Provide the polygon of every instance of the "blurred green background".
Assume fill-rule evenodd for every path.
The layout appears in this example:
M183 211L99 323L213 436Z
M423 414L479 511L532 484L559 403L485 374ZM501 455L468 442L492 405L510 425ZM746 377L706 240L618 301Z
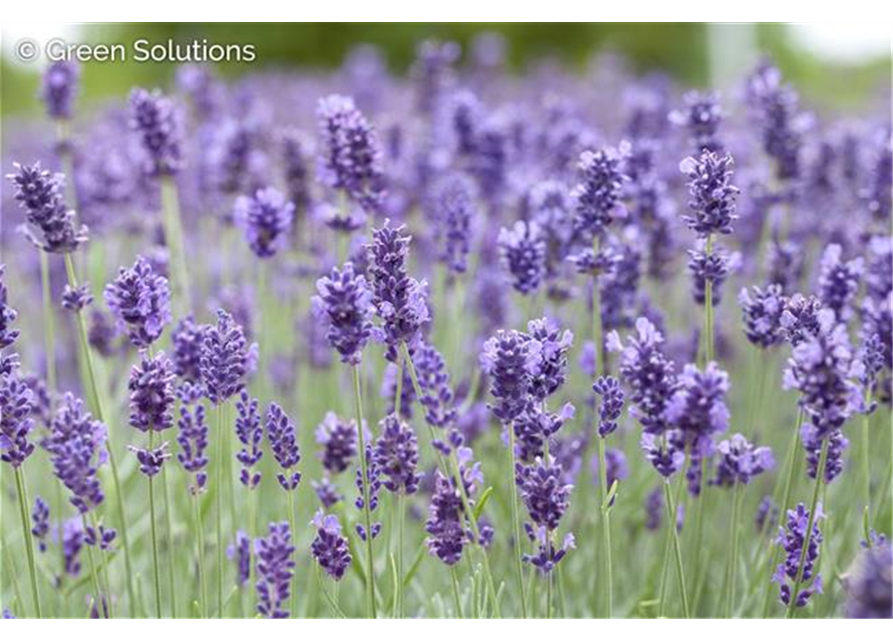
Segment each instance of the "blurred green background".
M403 72L412 61L416 43L423 38L453 39L467 46L480 31L499 32L507 41L511 69L521 70L527 62L546 56L558 58L570 66L581 67L596 51L609 50L623 54L636 71L663 70L690 86L720 85L734 81L761 55L769 54L811 103L848 109L871 98L889 99L891 73L889 35L885 46L883 25L711 25L699 23L456 23L420 24L317 23L203 24L156 23L152 24L24 25L5 27L0 72L2 108L5 114L24 114L39 107L33 98L44 61L25 64L12 60L13 44L21 37L31 37L40 43L56 34L71 42L125 42L141 37L154 41L204 39L220 43L254 43L259 54L257 63L224 65L220 71L228 76L269 67L336 67L353 45L366 42L380 46L394 72ZM83 98L86 103L124 94L133 84L165 84L174 70L172 64L86 63Z

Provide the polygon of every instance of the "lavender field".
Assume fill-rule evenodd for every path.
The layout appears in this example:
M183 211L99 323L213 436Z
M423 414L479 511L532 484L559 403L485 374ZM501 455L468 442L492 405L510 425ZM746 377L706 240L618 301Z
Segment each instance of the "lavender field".
M82 84L100 68L59 61L45 68L39 95L43 118L4 118L0 250L0 609L7 618L430 617L804 618L891 617L893 290L891 92L846 113L813 106L768 58L720 92L693 89L658 73L638 74L619 57L604 55L573 71L546 60L509 73L500 39L483 35L464 51L454 42L421 41L409 74L391 73L374 47L357 47L334 71L257 70L232 79L208 65L182 65L166 87L138 87L102 105L84 109Z

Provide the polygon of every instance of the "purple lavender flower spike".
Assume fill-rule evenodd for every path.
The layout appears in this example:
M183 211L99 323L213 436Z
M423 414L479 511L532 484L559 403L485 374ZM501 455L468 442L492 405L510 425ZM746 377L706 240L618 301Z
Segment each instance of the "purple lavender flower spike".
M252 197L242 196L236 201L234 217L235 223L243 229L247 241L254 254L260 258L271 258L282 248L293 222L295 205L286 201L283 195L274 188L259 189Z
M626 218L626 210L621 201L624 182L629 179L622 171L622 161L627 151L625 146L618 150L607 148L596 151L583 151L577 165L580 181L571 194L574 205L574 222L575 228L589 236L600 236L604 234L607 227L616 219Z
M249 583L251 571L252 539L241 529L236 532L234 543L228 547L227 551L228 557L234 561L236 568L236 586L241 588Z
M427 298L427 284L424 280L420 282L407 274L407 263L411 236L406 234L404 226L392 227L388 220L381 228L373 230L373 240L368 249L370 264L369 271L373 294L372 300L377 314L383 321L384 340L388 346L388 359L395 361L400 342L411 346L420 330L430 319Z
M640 445L648 460L663 478L668 478L680 470L685 462L684 442L682 433L677 430L666 431L665 439L652 433L644 432L641 437Z
M723 114L719 104L719 95L715 92L700 93L694 90L683 95L685 109L671 112L668 117L672 123L678 126L684 127L688 130L691 142L697 154L705 150L718 152L723 148L718 136L719 127L723 120Z
M396 409L396 399L398 376L398 368L396 364L390 362L386 365L382 380L380 396L387 401L386 413L394 413ZM413 418L413 406L416 400L415 391L411 378L408 367L403 367L400 406L400 417L408 421Z
M235 428L237 436L242 446L236 457L242 466L239 478L242 484L249 489L256 489L261 479L261 472L254 468L260 461L263 456L263 451L261 447L263 438L263 429L258 408L258 400L250 397L244 389L236 403L237 416Z
M462 174L455 174L444 178L434 185L431 206L434 212L440 252L439 257L453 273L460 274L466 271L470 248L472 219L476 217L474 197L475 191L473 183Z
M872 215L874 219L885 223L889 221L893 204L893 196L891 192L893 188L891 174L893 174L893 145L890 141L889 124L887 131L879 137L881 141L879 150L871 168L870 186L867 190L867 198L868 210Z
M100 551L110 551L114 549L113 543L117 536L117 530L105 527L101 523L96 529L88 526L85 532L84 543L91 546L98 547Z
M767 250L767 279L769 283L779 285L784 293L791 294L803 276L803 251L800 245L791 241L782 242L774 238Z
M334 580L339 581L344 575L351 563L352 559L347 538L342 535L342 528L337 516L324 514L323 510L318 510L314 516L312 523L317 530L316 536L311 545L311 552L321 568Z
M0 460L10 464L12 468L16 469L33 453L35 445L29 441L29 436L34 427L34 421L31 416L32 410L32 392L25 382L21 380L16 372L0 373Z
M52 174L42 168L40 162L35 162L32 166L14 163L15 173L7 175L14 185L14 198L25 211L27 224L21 227L26 236L35 246L48 253L71 253L88 240L88 231L86 226L77 226L74 211L67 207L63 198L65 179L64 174Z
M824 306L834 311L839 321L847 321L852 314L852 301L857 292L864 270L862 257L846 262L842 260L842 247L837 244L831 244L825 249L821 259L821 267L818 284L820 292L819 296Z
M161 432L173 426L173 408L175 401L173 363L162 351L153 357L144 351L139 362L132 367L128 384L130 395L130 412L129 425L145 433L149 431Z
M655 531L660 528L662 518L664 509L663 505L664 499L663 495L664 493L662 486L658 486L647 495L645 501L645 508L646 514L645 527L650 531Z
M292 557L295 549L292 543L292 536L287 522L269 523L268 535L257 540L255 549L257 578L256 587L258 599L257 610L265 618L279 619L289 617L290 612L282 607L290 598L291 584L295 563Z
M310 192L309 177L310 172L309 163L309 157L312 152L312 144L308 137L301 132L294 129L287 129L281 133L280 147L289 201L294 205L296 214L302 215L309 210L312 196Z
M516 481L523 501L528 510L530 517L536 525L544 526L551 531L555 530L569 505L569 499L572 486L563 482L562 470L553 462L547 463L539 458L533 465L529 466L520 464L516 466Z
M243 329L226 310L218 309L217 314L217 323L205 328L201 342L201 354L199 367L202 382L209 400L219 406L244 388L249 356Z
M50 455L55 474L71 493L70 501L82 514L89 511L103 502L104 498L98 476L99 467L107 460L106 443L107 436L105 427L101 422L93 420L91 414L85 411L83 402L70 393L66 393L52 422L49 436L44 440L43 445Z
M683 216L683 221L702 238L715 234L731 234L733 221L737 219L736 210L736 200L740 190L731 183L734 172L734 161L731 155L727 153L721 156L709 151L704 151L698 158L690 157L680 162L680 171L687 177L690 198L688 206L692 214Z
M873 333L864 338L855 359L853 373L857 376L864 395L873 396L878 376L884 367L890 346L885 344L879 333ZM876 406L871 404L860 409L864 413L872 413Z
M149 478L156 475L161 471L164 461L171 457L171 453L167 450L169 442L164 442L162 445L154 449L144 449L129 445L128 449L135 453L139 466L140 471Z
M49 534L50 526L50 512L49 505L39 496L37 496L34 503L31 516L32 522L31 534L38 540L38 548L41 553L45 552L47 548L47 538Z
M542 403L530 401L524 411L515 418L512 423L516 439L516 454L518 459L526 463L531 463L544 455L544 444L551 441L565 423L575 415L575 408L569 403L564 406L559 414L553 414L543 410Z
M510 229L502 228L499 233L498 242L502 263L512 278L513 287L519 292L525 295L534 294L545 276L546 266L546 244L539 225L535 222L526 222L519 219Z
M317 281L318 295L312 298L314 315L327 325L326 337L331 345L341 356L342 362L353 365L359 364L362 358L362 351L368 342L372 332L371 316L372 312L372 294L363 275L355 273L353 265L348 262L341 269L333 268L330 275Z
M593 391L602 398L599 410L599 418L598 433L600 437L605 438L616 430L618 421L623 410L625 395L618 380L612 376L602 376L596 380L592 387Z
M574 535L570 533L566 534L560 547L557 547L545 526L533 527L527 524L526 531L531 541L536 543L537 552L533 554L522 554L522 561L529 563L535 567L544 574L550 573L566 555L569 550L576 548Z
M527 335L514 330L506 331L499 330L496 335L485 342L480 357L481 367L491 378L491 393L497 402L489 407L493 414L504 424L511 423L526 407L532 378L539 370L541 358L541 345Z
M763 350L775 345L782 341L781 318L785 304L781 286L777 284L771 284L764 288L755 286L750 289L742 288L738 300L742 310L745 335L751 343Z
M748 484L758 475L773 468L775 463L771 449L767 447L756 447L748 442L742 434L734 434L730 439L721 441L717 446L718 460L716 471L716 477L711 483L722 486L732 486L736 484Z
M301 458L295 425L284 412L280 406L275 403L271 403L266 413L266 430L273 456L282 470L276 476L283 489L291 491L296 489L301 479L301 473L295 469Z
M562 330L554 319L544 318L529 321L527 326L530 338L538 343L539 362L530 382L530 393L539 400L544 400L555 393L565 383L567 364L567 356L573 341L573 333L568 330Z
M77 314L93 302L93 296L90 290L90 286L85 284L75 288L73 288L66 284L63 290L61 302L63 308Z
M770 63L764 61L748 79L747 86L747 100L756 111L756 120L761 128L763 148L767 155L776 161L776 176L783 181L799 178L801 171L800 153L803 134L810 122L810 116L798 112L799 95L790 87L783 84L780 71Z
M452 65L457 61L461 54L461 48L459 44L451 41L441 42L433 40L425 40L418 45L416 51L416 58L411 70L411 75L414 83L417 106L420 112L424 114L431 114L439 105L441 100L455 80Z
M177 439L181 451L176 456L186 472L194 474L194 482L189 487L189 491L194 495L200 492L204 489L207 479L206 467L209 462L205 452L208 446L208 429L205 419L205 410L203 404L195 404L191 406L185 402L180 408L180 417L178 421L179 433Z
M66 575L73 577L77 577L81 570L80 553L84 545L84 537L83 526L80 518L73 518L66 521L62 527L61 538L63 553L63 568Z
M469 536L464 523L464 516L461 496L453 481L444 477L438 469L435 473L435 489L429 509L429 517L424 528L428 535L425 542L430 554L435 556L449 566L455 565L461 558L464 547L469 541Z
M319 481L311 481L311 484L324 509L329 509L343 500L343 496L338 492L337 488L326 475Z
M697 250L688 250L689 257L688 268L693 277L693 299L697 304L702 306L706 304L706 285L708 281L712 283L711 303L715 307L721 302L724 283L729 273L737 263L739 258L737 254L729 255L719 247L715 247L713 251L709 254L700 246Z
M355 421L347 422L343 421L334 412L328 412L316 430L316 442L322 446L319 456L325 469L334 474L339 474L348 468L357 452L357 433Z
M755 518L755 523L757 531L761 532L765 530L767 526L771 529L778 525L779 508L774 502L771 496L766 495L762 498L758 506Z
M780 319L781 331L785 340L795 347L804 341L818 334L820 329L818 317L822 307L821 301L814 296L805 297L798 292L784 300L784 307Z
M138 348L147 348L160 337L165 327L172 319L170 308L170 289L166 278L155 273L149 261L142 256L138 256L132 268L128 269L122 267L116 279L107 285L104 294L105 300L116 319L120 330L126 332L132 344Z
M192 315L188 315L179 321L171 334L172 342L172 357L175 374L185 381L194 383L200 380L200 368L202 337L205 327L196 323Z
M139 137L142 148L146 155L145 171L151 175L175 175L182 168L182 135L180 118L171 99L165 96L157 89L151 92L141 88L134 88L130 95L130 127Z
M778 565L772 580L780 585L780 600L786 606L790 605L793 589L800 570L800 562L810 516L809 510L801 503L794 509L788 510L786 516L786 526L780 530L777 542L784 547L785 560ZM804 561L801 584L795 606L804 608L813 594L824 592L821 573L814 573L819 557L822 534L818 524L823 518L821 503L816 510L808 548Z
M385 417L380 424L380 435L374 447L373 454L376 466L385 479L381 482L385 488L394 493L412 494L417 491L420 478L417 469L419 458L417 437L408 424L402 422L392 414Z
M73 114L74 102L78 92L80 76L80 67L76 61L60 60L49 65L43 75L40 95L49 117L54 120L70 120Z
M420 387L424 394L419 400L425 410L425 419L432 426L442 428L450 427L456 422L458 413L455 404L455 395L450 383L450 376L443 358L436 348L421 340L412 357L417 374Z
M384 176L381 164L382 154L375 131L356 107L351 98L333 94L320 100L317 109L317 117L323 150L319 160L319 180L333 189L342 190L370 214L381 210L384 198Z
M8 304L8 293L5 281L5 269L6 265L0 263L0 350L13 345L20 335L20 331L12 327L18 315L17 311Z
M847 603L846 614L847 618L860 619L889 618L893 617L893 581L891 581L891 566L893 566L893 548L888 541L883 541L861 551L847 581Z

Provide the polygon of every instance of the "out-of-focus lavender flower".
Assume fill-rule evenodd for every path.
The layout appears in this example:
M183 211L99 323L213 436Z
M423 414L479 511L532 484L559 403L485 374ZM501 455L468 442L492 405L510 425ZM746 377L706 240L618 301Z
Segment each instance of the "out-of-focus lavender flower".
M398 368L396 364L388 362L382 377L381 397L387 399L387 406L386 413L394 413L396 409L396 399L398 376ZM400 404L400 417L406 420L411 420L413 415L413 406L416 400L414 387L407 367L403 367L400 391L401 395Z
M170 290L167 278L155 273L149 261L142 256L138 256L132 268L120 268L117 278L106 286L104 294L105 300L116 319L120 330L126 332L132 344L138 348L147 348L160 337L165 327L172 319L170 308Z
M329 509L342 500L343 496L338 491L336 486L332 483L327 475L319 481L311 481L311 484L321 504L324 509Z
M683 95L684 109L673 111L669 114L669 118L672 123L687 129L690 137L691 143L696 153L700 153L706 150L713 152L718 152L723 148L718 136L719 128L723 120L723 114L719 104L719 95L715 92L703 92L692 91Z
M33 443L29 441L29 436L34 426L34 421L31 416L32 410L32 392L25 382L21 380L16 372L0 373L0 460L9 463L14 469L19 467L33 452L35 447Z
M104 357L109 357L122 346L114 323L110 315L98 309L93 308L89 316L88 341L91 347L99 354Z
M320 509L314 516L312 523L317 530L316 536L311 545L311 552L321 568L331 577L337 581L343 577L352 560L347 539L342 534L342 527L336 515L327 515Z
M690 258L688 264L688 268L693 278L693 298L698 305L706 305L706 286L708 281L712 283L711 304L716 307L722 300L722 287L733 265L733 258L737 263L737 258L729 256L720 247L716 247L710 254L701 249L688 251Z
M173 408L175 401L173 363L163 352L151 357L147 352L143 352L140 361L132 367L128 384L130 408L129 425L145 433L149 431L160 432L173 426Z
M574 222L575 228L589 236L601 236L613 220L626 217L626 210L621 201L624 182L629 179L622 171L622 162L626 151L625 147L620 149L605 148L597 151L584 151L581 155L577 166L580 181L570 194L574 203Z
M734 171L734 161L731 155L727 153L721 156L710 151L704 151L698 158L690 157L680 162L680 171L687 177L690 198L688 206L692 214L683 216L683 221L701 237L707 237L713 234L730 234L732 230L732 223L736 218L736 200L740 190L731 183Z
M451 93L443 108L445 114L437 114L444 120L443 125L447 128L450 139L452 153L459 158L469 158L476 152L478 132L484 113L483 106L478 98L471 90L458 90Z
M489 406L494 416L505 424L510 423L526 408L532 377L538 373L541 360L541 344L527 335L514 330L504 331L500 330L496 335L485 342L480 358L482 368L491 378L491 393L496 400L495 404Z
M879 334L873 333L863 339L854 363L854 371L857 375L864 395L872 396L876 385L877 377L884 367L886 352L892 347L885 345ZM875 409L874 404L860 408L865 413L870 413Z
M769 283L780 285L782 293L791 294L803 275L803 252L800 246L792 241L781 242L775 239L769 245L767 252L767 279Z
M222 88L219 81L207 65L195 63L188 63L180 66L177 70L175 79L178 90L185 94L190 100L195 116L202 118L211 118L217 114L220 107Z
M418 444L415 433L410 427L392 414L385 417L380 424L380 435L375 445L373 452L375 463L379 471L384 477L382 483L389 491L408 495L416 492L420 478L417 469L419 459Z
M510 228L504 228L499 231L498 242L502 263L512 278L513 287L522 294L527 295L535 292L545 276L546 258L546 244L539 226L536 222L526 222L520 219Z
M8 304L8 293L5 281L5 265L0 263L0 350L10 346L16 341L20 334L20 330L11 328L18 315L17 311Z
M71 493L70 502L83 514L102 503L104 499L98 476L99 467L107 460L106 443L107 436L106 428L101 422L93 420L92 415L84 409L83 402L70 393L66 393L52 422L49 436L44 440L43 445L50 455L55 474Z
M869 245L869 251L866 261L865 276L866 294L876 300L884 300L893 290L893 243L889 236L878 235L871 238Z
M574 535L570 533L566 534L561 547L556 547L554 539L547 527L543 526L535 527L526 524L526 531L530 539L537 545L535 554L522 554L522 560L531 564L545 574L549 574L566 555L568 551L576 547Z
M107 528L101 524L96 528L88 526L85 531L84 543L91 546L98 547L100 551L109 551L113 550L113 543L117 536L117 531L111 528Z
M252 539L241 529L236 532L234 543L227 548L227 553L230 559L234 561L236 569L236 586L240 588L245 586L250 580L251 569Z
M890 141L889 124L887 130L878 138L881 140L880 147L871 169L870 184L866 194L867 198L868 210L876 220L886 223L890 220L892 204L891 203L891 191L893 191L893 157L893 145Z
M538 342L538 363L530 381L530 392L537 400L544 400L556 392L565 383L567 364L567 355L573 341L573 333L569 330L562 331L558 323L548 317L528 321L528 333L531 340Z
M248 365L248 351L246 341L242 327L234 321L233 317L222 309L218 309L216 324L207 326L203 331L201 342L201 354L199 367L202 384L210 401L216 405L222 404L244 388Z
M323 149L319 159L319 179L329 187L342 190L369 213L380 211L384 196L384 176L381 164L382 154L375 131L356 107L351 98L333 94L320 100L317 109L317 117Z
M378 316L382 319L384 339L388 346L388 358L396 362L398 346L402 343L411 344L421 328L430 319L427 303L427 284L424 280L420 282L407 275L407 263L411 236L406 234L404 226L392 227L387 220L381 228L373 230L373 241L368 248L370 263L369 271L373 294L372 300Z
M885 541L862 550L857 558L846 582L847 600L846 614L848 618L860 619L889 618L893 617L893 581L891 575L893 564L893 555L890 543Z
M42 553L46 551L47 547L47 539L50 527L50 511L49 506L40 496L36 496L31 515L32 525L31 533L37 539L39 551Z
M257 540L255 549L257 578L256 587L258 599L257 609L262 616L275 619L287 618L291 613L282 607L290 598L291 583L295 565L292 556L295 550L292 541L292 536L287 522L269 523L267 536Z
M142 88L134 88L130 95L130 127L139 137L142 148L147 155L145 169L149 175L175 175L182 167L182 129L179 115L171 99L165 96L157 89L150 92Z
M72 117L74 102L79 90L80 66L76 61L58 60L49 65L43 74L40 97L43 102L49 117L54 120L67 120Z
M544 456L544 445L560 430L564 423L573 418L575 411L573 405L567 403L559 414L553 414L543 410L542 403L530 401L524 411L517 416L512 422L516 440L516 454L518 459L526 463L531 463Z
M781 330L785 340L795 347L801 343L813 337L819 333L820 325L818 318L822 307L821 301L814 296L806 297L798 293L784 300L784 308L780 320Z
M172 342L172 356L174 372L180 378L188 382L196 382L200 380L200 366L202 338L205 327L196 323L192 315L188 315L179 321L171 334Z
M352 263L348 262L340 269L334 267L329 276L317 280L318 295L313 297L312 303L314 315L327 324L326 337L333 348L338 351L343 362L353 365L358 365L362 357L362 351L368 342L372 332L371 316L372 312L372 294L363 275L355 273Z
M235 427L237 436L242 446L235 458L241 463L240 482L250 489L256 488L261 479L261 471L251 469L263 458L263 451L261 447L263 438L263 430L258 409L258 400L249 396L244 389L236 403L237 414Z
M777 543L784 546L785 560L778 565L772 580L780 585L780 600L785 606L790 606L792 594L800 569L800 560L805 542L810 513L806 506L800 502L795 509L788 510L786 516L786 526L780 529ZM823 518L821 504L818 504L814 519L808 547L804 560L801 582L795 606L804 608L813 594L823 592L822 573L814 573L823 536L818 524Z
M341 473L348 468L357 452L357 433L355 421L347 422L343 421L333 412L328 412L322 421L318 426L315 433L317 443L323 446L319 453L319 457L325 469L335 474Z
M742 311L745 334L750 342L760 348L764 349L777 344L782 340L781 325L781 319L785 301L781 286L777 284L771 284L764 288L755 286L750 289L742 288L738 298Z
M280 485L286 490L290 491L296 489L301 480L301 473L295 469L301 457L297 439L296 427L279 405L271 402L266 415L266 432L273 456L282 470L276 475Z
M312 144L308 137L301 132L290 128L282 132L280 142L281 154L286 187L289 199L294 206L297 215L302 215L308 210L311 202L311 196L309 182L310 169L308 165L312 150Z
M81 522L81 518L73 518L68 520L63 524L61 533L63 554L63 564L64 572L71 577L75 577L79 575L81 570L80 553L84 545L84 537L83 526Z
M82 311L86 307L91 304L93 300L93 296L90 290L90 286L86 284L73 288L66 284L64 287L61 300L62 307L75 313Z
M718 460L716 471L716 476L712 483L722 486L732 486L739 483L744 484L749 484L755 476L773 468L775 463L773 454L769 447L756 447L748 442L742 434L736 433L730 439L721 441L717 446Z
M65 179L63 174L53 174L42 168L40 162L35 162L32 166L14 163L15 173L7 175L14 185L14 198L26 212L27 225L22 226L23 231L28 239L39 248L48 253L71 253L88 240L87 226L77 226L75 212L67 207L63 198Z
M772 64L763 62L747 80L747 100L755 110L756 119L761 128L763 149L768 156L776 161L776 176L782 180L790 180L800 176L801 169L800 154L803 133L808 123L809 117L798 112L799 97L793 89L783 84L780 71Z
M663 495L663 488L658 486L646 495L644 507L646 514L645 527L650 531L655 531L660 528L663 512L663 504L664 500Z
M757 508L755 516L755 523L757 531L763 532L767 527L774 528L778 522L779 508L774 502L771 496L766 495L761 500Z
M612 376L603 376L598 378L592 386L593 391L600 397L598 433L600 437L605 438L616 430L618 421L623 410L625 395L618 380Z
M839 321L847 321L852 314L852 301L858 290L864 270L863 259L859 257L847 262L842 261L842 247L837 244L831 244L825 250L822 255L820 272L818 285L820 292L819 296L824 306L834 311Z
M663 437L646 431L641 436L640 445L647 459L651 463L661 476L668 478L683 468L685 461L684 436L679 430L670 430L665 432Z
M439 257L454 274L464 273L467 268L468 254L470 250L471 228L472 220L477 214L474 201L475 191L473 183L463 174L452 174L434 184L431 199L439 250Z
M291 202L287 202L282 194L274 188L258 189L252 197L240 196L235 203L234 222L243 229L247 241L254 254L261 258L272 258L283 246L293 221L295 206Z
M179 433L177 439L180 449L177 457L186 472L194 474L194 484L190 485L189 490L193 495L202 491L207 481L207 475L206 468L209 461L205 453L208 446L208 429L205 419L205 410L203 404L197 403L192 406L185 402L180 406L180 417L178 421Z
M416 104L421 114L431 114L440 103L443 97L451 87L455 79L452 65L459 59L461 52L461 47L453 41L440 42L433 40L425 40L418 45L416 52L416 58L410 73L415 87Z
M425 543L430 553L449 566L455 565L461 558L464 547L469 541L469 536L465 525L462 499L453 481L445 478L438 469L435 473L435 489L429 509L429 517L426 523L425 530L428 534Z
M622 379L631 390L630 401L632 405L630 412L642 425L646 433L661 434L667 429L666 408L678 385L673 362L666 357L662 350L663 336L650 321L643 317L636 321L637 336L629 338L625 346L615 331L610 334L607 341L607 349L620 353L619 371Z
M421 340L412 356L420 387L424 394L419 400L425 409L425 420L433 426L444 428L451 426L456 420L457 412L454 401L454 393L450 383L450 378L444 359L435 347Z

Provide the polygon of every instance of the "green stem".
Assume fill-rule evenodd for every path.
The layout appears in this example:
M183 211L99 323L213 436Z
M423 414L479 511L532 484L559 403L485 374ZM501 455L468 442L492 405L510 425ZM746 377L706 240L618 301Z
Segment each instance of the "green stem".
M454 604L456 611L456 616L461 619L463 615L457 571L454 565L450 566L450 571L452 586L452 591L454 600Z
M664 490L667 506L668 516L670 520L669 524L672 534L673 543L677 574L678 586L681 595L683 607L683 614L686 619L690 618L690 612L683 565L681 547L677 530L676 529L676 519L677 515L669 482L665 480L664 485Z
M786 615L787 619L794 618L797 606L797 600L801 589L803 577L806 565L806 558L812 537L820 491L822 487L828 455L829 440L826 436L823 440L818 466L816 472L815 482L804 540L798 564L798 569Z
M377 617L376 611L374 573L374 559L372 541L372 527L370 507L370 493L368 481L368 463L366 457L366 451L365 436L363 426L363 415L359 365L354 365L352 369L354 386L356 421L362 477L363 509L363 514L365 530L366 566L366 596L367 616L373 619Z
M48 257L45 251L39 251L44 313L44 332L45 340L47 379L50 392L54 394L57 390L57 375L55 353L55 322Z
M734 493L730 534L730 552L727 575L726 610L726 618L732 618L734 614L734 609L736 598L736 589L738 558L740 506L742 494L742 485L737 482L734 488Z
M162 467L161 476L165 515L165 536L168 554L168 575L171 604L171 614L173 618L177 618L177 594L176 581L174 569L177 563L174 554L175 548L173 542L171 510L171 502L169 494L169 487L166 467Z
M523 574L523 566L521 556L521 531L515 477L516 462L514 425L510 423L508 427L509 437L509 459L510 465L508 482L511 489L511 512L516 551L514 555L521 607L522 618L528 618L527 605L527 597Z
M148 482L149 486L150 523L151 535L151 539L153 558L153 578L155 594L155 605L156 617L161 620L162 616L161 582L160 575L156 519L156 513L153 476L149 476ZM149 448L150 452L154 450L154 430L150 426L149 435Z
M707 277L705 284L705 366L714 360L714 319L713 296L713 281ZM707 234L705 253L708 258L713 254L713 238L712 234Z
M294 493L294 491L287 491L289 524L292 538L293 545L297 540ZM290 612L292 617L297 617L297 603L296 572L292 571L291 597Z
M866 412L862 417L861 432L861 460L863 476L863 493L864 507L870 519L871 492L870 451L870 414ZM866 409L871 406L872 398L872 391L869 385L865 392L865 405Z
M611 532L610 519L610 507L607 503L608 487L607 469L604 438L597 436L596 440L599 463L599 481L601 492L601 500L602 506L601 510L602 534L606 584L606 618L611 618L613 614L613 578Z
M205 558L204 535L200 505L200 495L197 491L192 497L193 507L193 513L198 550L197 566L199 577L201 600L201 616L206 619L208 616L208 606L207 583L205 564Z
M397 496L398 506L398 534L397 567L398 576L397 589L398 615L401 619L405 617L405 600L404 577L404 554L406 501L404 493L400 491Z
M33 542L30 530L28 511L28 500L23 471L20 466L15 468L16 485L20 510L22 529L28 564L30 581L36 619L42 618L42 612L36 574L36 568L33 547Z
M94 603L96 607L99 619L106 617L106 607L99 584L95 555L95 551L92 545L87 545L87 549L92 587L94 591ZM82 524L85 534L88 527L88 523L86 514L82 514ZM94 530L98 547L98 542L99 534L98 530Z
M223 503L222 499L223 487L223 470L225 462L223 458L223 442L224 438L223 427L222 404L216 404L215 409L215 425L214 434L217 439L216 482L215 492L216 508L216 531L218 580L217 585L217 611L219 619L224 617L223 605L224 601L223 596L225 577L224 548L222 525L223 515Z
M593 339L596 351L596 377L604 375L605 371L603 329L601 306L601 298L598 275L594 275L592 281L593 293L592 291L593 301L592 317L593 325ZM593 252L596 259L599 252L600 238L596 234L593 239Z
M169 250L171 266L173 303L176 314L181 317L190 311L190 298L188 276L184 246L182 225L180 215L179 198L177 186L173 176L165 176L160 179L165 239Z
M127 521L116 458L111 439L111 430L107 430L106 447L111 470L114 488L116 507L118 514L127 578L126 582L129 602L129 614L132 619L136 616L136 606L137 600L134 585L131 554ZM88 390L88 400L97 419L106 424L101 398L96 380L96 376L91 349L89 343L86 324L83 311L79 311L76 316L79 333L80 348L85 362L88 379L83 386ZM69 286L73 288L78 288L78 281L72 258L70 253L65 253L64 260Z
M98 552L101 560L101 574L104 578L102 586L106 595L104 604L107 609L107 614L109 618L114 618L114 614L109 575L107 555L100 547ZM99 539L99 524L94 510L91 514L92 525L98 542Z

